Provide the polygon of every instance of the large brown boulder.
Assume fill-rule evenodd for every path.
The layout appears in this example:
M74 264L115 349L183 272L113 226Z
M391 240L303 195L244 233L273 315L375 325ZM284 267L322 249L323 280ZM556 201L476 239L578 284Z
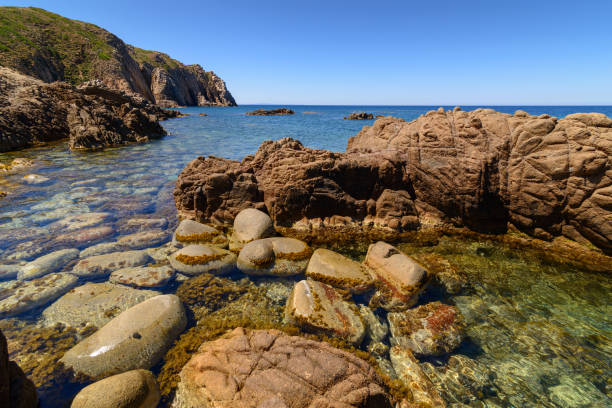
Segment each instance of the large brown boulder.
M164 136L166 132L157 121L181 115L175 111L166 111L147 102L141 98L129 96L125 93L104 88L101 82L92 82L76 88L66 83L58 82L48 84L34 78L23 75L4 67L0 67L0 152L14 150L45 142L69 138L71 149L87 149L141 142Z
M411 122L391 117L381 118L349 140L347 153L333 153L323 150L309 149L292 139L263 142L255 156L247 156L242 162L200 157L188 165L180 175L175 193L176 206L183 215L200 220L214 220L229 224L240 209L265 206L276 226L310 230L323 226L344 224L361 228L380 227L397 231L444 225L461 226L484 232L503 232L511 227L545 240L562 235L580 242L592 244L612 254L612 120L601 114L575 114L559 119L545 115L533 116L521 111L511 115L484 108L467 113L457 108L452 111L432 111Z
M38 399L35 386L26 376L16 363L9 360L7 342L2 332L0 330L0 408L34 408L38 407Z
M344 407L383 408L391 406L382 381L373 368L364 361L351 354L335 348L326 343L290 336L275 330L260 330L250 331L238 328L218 340L205 343L182 369L173 407L178 408L214 406L219 408L230 407L277 407L294 408L319 407Z

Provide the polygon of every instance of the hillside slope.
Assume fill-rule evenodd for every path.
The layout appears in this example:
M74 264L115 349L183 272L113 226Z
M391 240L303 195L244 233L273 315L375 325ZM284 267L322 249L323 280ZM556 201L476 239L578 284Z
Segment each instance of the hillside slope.
M0 7L0 66L5 66L47 82L64 81L77 85L93 80L101 80L106 87L139 94L150 101L164 107L195 105L235 106L236 102L226 87L225 82L211 71L207 72L199 65L185 65L163 53L139 49L126 44L118 37L95 25L66 18L38 8Z

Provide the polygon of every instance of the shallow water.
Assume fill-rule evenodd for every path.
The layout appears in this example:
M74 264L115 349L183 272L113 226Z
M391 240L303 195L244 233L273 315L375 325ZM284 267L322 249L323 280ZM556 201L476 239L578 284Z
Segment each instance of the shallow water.
M461 402L472 406L533 407L611 407L612 385L612 277L559 265L542 264L535 253L516 253L498 244L464 241L448 238L435 247L419 248L405 245L406 252L433 252L441 254L459 266L469 277L470 287L460 294L450 297L434 289L427 292L426 298L439 299L456 304L467 318L469 339L457 353L470 359L452 359L453 369L445 370L449 357L423 362L423 367L444 391L442 396L450 402ZM87 153L69 152L66 142L0 155L0 162L6 162L18 156L36 160L33 168L0 177L0 190L10 194L0 202L0 264L18 264L55 250L76 245L80 250L98 243L115 241L118 237L136 231L126 225L132 218L158 218L168 220L167 230L174 230L177 221L172 192L177 175L190 160L200 155L215 155L238 160L255 152L262 140L295 137L308 147L343 151L349 138L371 121L346 121L341 118L354 111L365 111L412 120L432 107L356 107L294 106L295 116L253 117L243 114L260 106L245 106L237 108L188 108L182 110L193 116L163 122L170 136L150 143ZM113 232L96 240L68 245L57 240L66 230L53 223L70 215L90 212L108 212L112 216L102 224L112 226ZM520 107L533 114L546 113L560 117L577 111L597 111L612 116L612 107ZM42 307L10 322L14 325L21 325L34 331ZM31 172L50 178L47 184L31 186L23 182L23 176ZM61 395L72 395L81 385L68 385ZM63 405L48 397L42 401L43 407ZM513 112L519 107L495 107L498 111ZM36 342L49 335L36 332L33 336ZM72 344L76 339L66 334L65 345ZM176 290L175 284L163 289L167 293Z

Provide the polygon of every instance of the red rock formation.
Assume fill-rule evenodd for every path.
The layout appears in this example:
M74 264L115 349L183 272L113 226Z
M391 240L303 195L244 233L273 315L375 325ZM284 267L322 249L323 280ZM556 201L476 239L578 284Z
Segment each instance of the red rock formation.
M373 226L399 231L446 224L469 227L477 231L502 232L511 226L534 236L547 239L562 235L580 242L589 242L610 253L612 246L612 120L601 114L574 114L560 120L547 115L535 116L519 111L512 115L483 108L467 113L457 108L453 111L432 111L411 122L389 117L381 118L349 140L347 153L333 153L323 150L309 149L292 139L263 142L255 156L247 156L241 163L224 159L200 157L189 164L180 175L175 193L177 207L182 215L196 219L229 223L238 212L247 207L266 208L277 226L314 229L324 225L343 224L369 228Z

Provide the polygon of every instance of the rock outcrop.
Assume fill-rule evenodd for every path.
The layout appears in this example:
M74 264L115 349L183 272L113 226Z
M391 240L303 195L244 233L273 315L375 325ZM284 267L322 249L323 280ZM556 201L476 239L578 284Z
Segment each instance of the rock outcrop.
M368 228L378 227L396 232L436 226L465 226L481 232L506 232L510 227L542 239L564 236L581 243L591 243L609 254L612 249L612 119L600 114L575 114L559 119L546 115L532 116L518 110L513 116L485 108L466 113L458 108L452 111L432 111L411 122L391 117L381 118L349 140L346 154L306 148L293 139L264 142L254 156L248 156L240 162L214 158L197 158L186 167L179 177L175 194L177 207L182 215L195 219L229 223L241 209L265 207L277 226L313 232L325 226Z
M251 112L247 112L246 115L255 116L265 116L288 115L292 115L295 113L293 110L286 108L280 108L267 110L262 108Z
M0 330L0 407L30 408L34 408L38 407L38 399L35 386L26 376L16 363L9 360L7 342L4 335Z
M284 407L288 408L331 407L390 408L391 404L381 379L367 363L353 355L335 348L326 343L286 335L276 330L263 330L249 331L239 328L220 339L202 344L198 351L182 369L173 408L184 408L200 406L231 407Z
M48 84L0 66L0 152L19 149L46 142L69 138L71 149L92 149L146 141L164 136L166 133L158 121L181 115L176 111L169 111L161 109L140 98L131 97L124 93L91 85L76 88L66 83L58 82Z
M367 120L374 119L374 115L372 113L360 112L356 112L352 113L348 116L343 118L345 119L352 120Z
M38 78L46 82L63 81L76 85L89 81L98 80L107 87L138 95L152 103L165 107L173 107L189 105L206 106L235 106L236 102L228 90L224 81L211 71L206 71L199 65L186 65L160 52L140 49L126 44L119 38L105 30L92 24L68 19L53 13L36 8L0 7L0 65L14 69L24 74Z

